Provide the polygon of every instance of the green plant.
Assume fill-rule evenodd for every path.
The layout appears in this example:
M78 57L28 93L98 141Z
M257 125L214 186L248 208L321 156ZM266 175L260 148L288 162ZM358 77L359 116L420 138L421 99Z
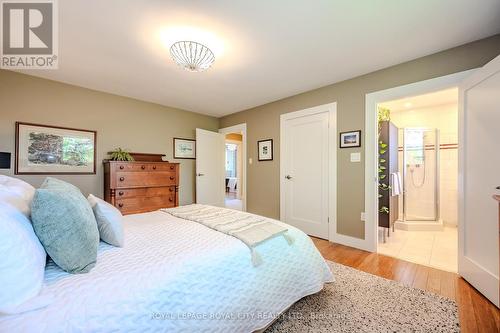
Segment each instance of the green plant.
M130 153L126 151L121 148L118 148L113 151L109 152L110 156L110 159L116 161L134 161L134 159L130 154Z
M379 155L378 174L379 172L379 198L383 197L382 196L381 191L389 191L391 187L382 181L386 178L385 169L386 171L386 161L383 157L387 150L388 144L379 139L378 149ZM390 121L390 110L386 108L378 107L378 133L380 139L381 122L386 121ZM389 208L385 206L379 207L379 212L382 213L389 214Z

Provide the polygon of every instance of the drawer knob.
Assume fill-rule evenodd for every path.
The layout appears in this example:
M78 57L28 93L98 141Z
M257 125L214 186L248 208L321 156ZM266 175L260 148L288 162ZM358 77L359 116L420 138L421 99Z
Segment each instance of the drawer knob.
M121 209L123 207L123 203L119 203L118 205Z
M176 178L174 176L170 176L170 180L174 180Z
M173 202L173 198L169 198L169 202Z
M123 167L125 166L121 165L118 167L122 170L125 168Z
M120 181L124 181L126 179L124 177L120 177L119 179Z
M142 171L143 170L146 168L143 164L141 167Z
M156 166L153 166L153 170L156 170Z
M172 166L171 164L170 169L173 170L174 168L173 164Z
M173 189L171 188L169 188L169 192L173 192Z
M124 194L124 192L123 191L119 191L118 195L119 193L119 196L123 196Z

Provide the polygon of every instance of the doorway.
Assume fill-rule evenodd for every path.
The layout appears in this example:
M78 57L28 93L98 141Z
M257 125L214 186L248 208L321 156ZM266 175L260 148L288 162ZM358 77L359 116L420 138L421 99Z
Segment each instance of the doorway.
M309 235L325 239L331 239L331 233L335 233L336 227L336 103L333 103L281 115L280 126L280 208L281 220L300 229Z
M457 231L458 211L458 86L447 89L378 103L379 141L379 177L378 252L396 258L456 273L458 269L458 235Z
M242 180L241 176L242 170L241 166L242 164L242 135L239 133L229 133L225 135L225 207L241 211L243 209L241 191L242 185Z
M220 134L224 135L225 145L225 172L224 193L225 193L224 206L231 209L243 211L246 211L246 137L246 124L236 125L218 130Z

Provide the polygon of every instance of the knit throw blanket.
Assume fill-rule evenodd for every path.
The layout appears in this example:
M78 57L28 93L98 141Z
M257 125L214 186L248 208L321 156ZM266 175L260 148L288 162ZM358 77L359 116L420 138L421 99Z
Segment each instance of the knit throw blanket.
M257 266L263 261L255 248L256 246L276 236L283 236L287 241L290 246L293 242L292 237L287 233L288 229L275 223L271 219L249 213L223 208L198 204L183 206L174 208L162 209L161 210L176 217L199 223L212 229L234 237L240 240L250 248L253 266Z

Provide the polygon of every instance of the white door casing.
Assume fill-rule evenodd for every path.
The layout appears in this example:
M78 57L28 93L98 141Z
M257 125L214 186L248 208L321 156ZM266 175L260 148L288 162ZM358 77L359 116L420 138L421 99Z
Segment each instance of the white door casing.
M335 183L336 175L336 166L335 162L336 142L335 116L336 102L312 108L281 115L280 128L280 212L281 220L294 226L311 235L326 239L330 239L329 219L333 226L336 215Z
M491 198L495 194L500 194L496 187L500 185L500 153L499 149L500 137L500 55L469 77L459 87L459 151L459 253L459 274L497 306L499 306L499 244L498 203Z
M218 133L196 128L196 202L200 204L205 204L224 207L225 189L225 140L224 135Z

